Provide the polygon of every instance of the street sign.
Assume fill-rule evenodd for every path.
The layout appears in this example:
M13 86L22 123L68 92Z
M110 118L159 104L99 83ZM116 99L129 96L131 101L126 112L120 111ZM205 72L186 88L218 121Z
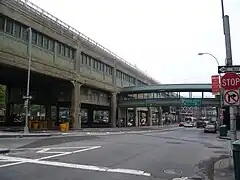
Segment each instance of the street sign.
M225 105L231 106L236 105L234 106L239 105L240 100L239 91L240 90L228 90L224 92L224 105Z
M231 73L226 73L223 77L222 75L221 81L221 85L224 90L236 90L240 88L240 76L237 74L233 72L229 72Z
M236 65L238 66L218 66L218 73L220 73L233 72L240 73L240 65Z
M180 99L181 102L181 106L192 107L200 107L202 103L201 99L195 98L184 98Z
M219 92L219 87L220 89L219 82L219 75L214 75L210 78L212 78L212 93L213 95L217 95Z

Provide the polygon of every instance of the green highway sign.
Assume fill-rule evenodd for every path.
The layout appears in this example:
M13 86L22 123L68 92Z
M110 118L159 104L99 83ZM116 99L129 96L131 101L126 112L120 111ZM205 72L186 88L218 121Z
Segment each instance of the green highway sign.
M194 107L200 107L202 103L202 100L199 98L182 98L181 100L180 98L181 104L181 106Z

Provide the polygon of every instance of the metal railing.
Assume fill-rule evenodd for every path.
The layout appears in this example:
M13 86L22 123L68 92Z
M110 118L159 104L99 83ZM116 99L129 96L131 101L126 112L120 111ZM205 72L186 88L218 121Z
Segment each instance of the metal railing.
M139 72L140 73L145 76L151 80L156 82L160 84L161 83L151 77L146 73L141 70L127 61L117 55L111 51L87 36L77 30L69 25L65 23L59 19L41 8L28 0L13 0L15 1L21 5L27 8L37 14L43 17L60 26L60 27L69 31L75 35L80 36L82 39L106 52L113 56L117 59L123 62Z

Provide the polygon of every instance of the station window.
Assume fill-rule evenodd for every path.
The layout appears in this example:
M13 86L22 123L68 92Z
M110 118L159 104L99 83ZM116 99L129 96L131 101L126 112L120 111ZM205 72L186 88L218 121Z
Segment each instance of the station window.
M7 21L6 32L12 35L13 33L13 22L11 20L7 19Z
M61 54L61 44L59 43L57 43L57 53L60 54Z
M87 57L87 65L90 66L91 66L91 60L92 58L88 56Z
M47 37L43 37L43 48L48 50L49 48L49 41Z
M37 35L36 31L32 30L32 44L38 45L37 44Z
M49 40L49 50L53 52L54 52L54 40L50 39Z
M21 36L21 25L19 23L15 23L14 31L13 35L18 38L22 37Z
M22 38L24 41L28 41L29 37L28 36L28 31L27 27L22 27Z
M43 35L39 34L38 35L38 40L37 38L38 42L38 44L37 42L38 46L43 47Z
M4 31L5 21L5 17L2 15L0 15L0 31Z
M68 47L66 47L66 55L69 59L70 57L70 48Z
M65 56L65 48L63 44L60 44L61 50L60 55Z

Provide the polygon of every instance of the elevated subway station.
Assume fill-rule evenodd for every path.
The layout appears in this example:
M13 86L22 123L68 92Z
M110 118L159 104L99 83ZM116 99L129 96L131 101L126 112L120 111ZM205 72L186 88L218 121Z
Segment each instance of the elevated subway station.
M35 119L31 120L41 120L41 129L54 129L61 119L61 114L65 112L69 115L72 110L72 102L74 90L74 84L70 81L49 76L34 72L31 72L31 81L30 92L32 99L30 100L31 106L30 110ZM24 121L20 119L16 121L16 118L24 118L24 100L23 98L26 94L26 89L27 71L23 69L1 65L0 78L0 84L5 84L7 88L6 105L6 121L2 126L24 126ZM108 92L98 90L93 87L82 85L80 88L80 95L81 103L79 103L79 110L81 109L83 114L82 127L94 127L103 126L108 127L110 123L109 120L104 123L100 123L94 118L94 114L99 111L106 112L107 115L110 114L110 104L111 94ZM88 94L90 93L98 93L101 95L98 97L89 97ZM42 115L37 115L35 111L40 112ZM72 121L70 126L73 127ZM43 114L45 118L42 118Z
M44 117L49 113L50 105L55 107L55 114L51 115L53 120L60 116L56 107L61 108L63 105L71 118L73 128L81 128L82 122L89 127L95 125L89 121L95 121L97 125L102 124L115 127L117 102L116 101L116 95L123 87L141 85L157 84L158 82L134 66L124 60L109 50L52 15L29 1L9 0L0 0L0 52L1 84L6 85L8 93L6 113L9 118L11 113L15 114L14 109L23 108L23 101L22 96L25 95L26 89L28 61L30 56L29 49L31 49L31 89L30 93L32 97L31 104L38 104L44 107ZM103 113L109 117L104 119L97 113L93 119L92 115L96 109L100 111L102 109L109 112ZM7 118L3 125L12 125L12 121ZM30 38L29 28L31 28L32 33L31 44ZM79 117L80 113L84 117L82 121ZM53 127L45 124L44 127ZM56 124L54 122L47 124ZM82 112L83 109L87 110Z
M14 109L18 109L23 108L23 101L22 97L26 91L27 72L29 55L29 49L31 46L31 94L31 105L41 105L40 110L45 118L44 127L51 128L60 120L61 112L61 108L70 117L72 128L81 128L83 125L89 127L102 124L105 126L110 126L115 127L117 121L121 115L121 106L123 102L121 98L127 94L136 93L141 94L153 92L159 94L159 98L175 98L179 95L173 92L181 92L185 89L184 85L176 87L176 85L161 85L161 84L121 58L96 42L29 1L9 0L2 0L0 3L1 14L0 15L0 66L1 70L0 83L7 86L6 110L7 118L3 125L11 125L13 120L9 120L10 114L15 114ZM108 118L103 119L101 114L91 115L98 111L107 111ZM29 27L32 31L32 42L29 47ZM201 87L206 92L210 91L208 83ZM148 108L142 107L138 107L141 111L146 112ZM192 85L196 88L191 91L195 92L199 85ZM150 102L152 97L148 97ZM132 103L131 107L136 107ZM162 107L162 103L157 105ZM121 95L117 97L120 91Z

